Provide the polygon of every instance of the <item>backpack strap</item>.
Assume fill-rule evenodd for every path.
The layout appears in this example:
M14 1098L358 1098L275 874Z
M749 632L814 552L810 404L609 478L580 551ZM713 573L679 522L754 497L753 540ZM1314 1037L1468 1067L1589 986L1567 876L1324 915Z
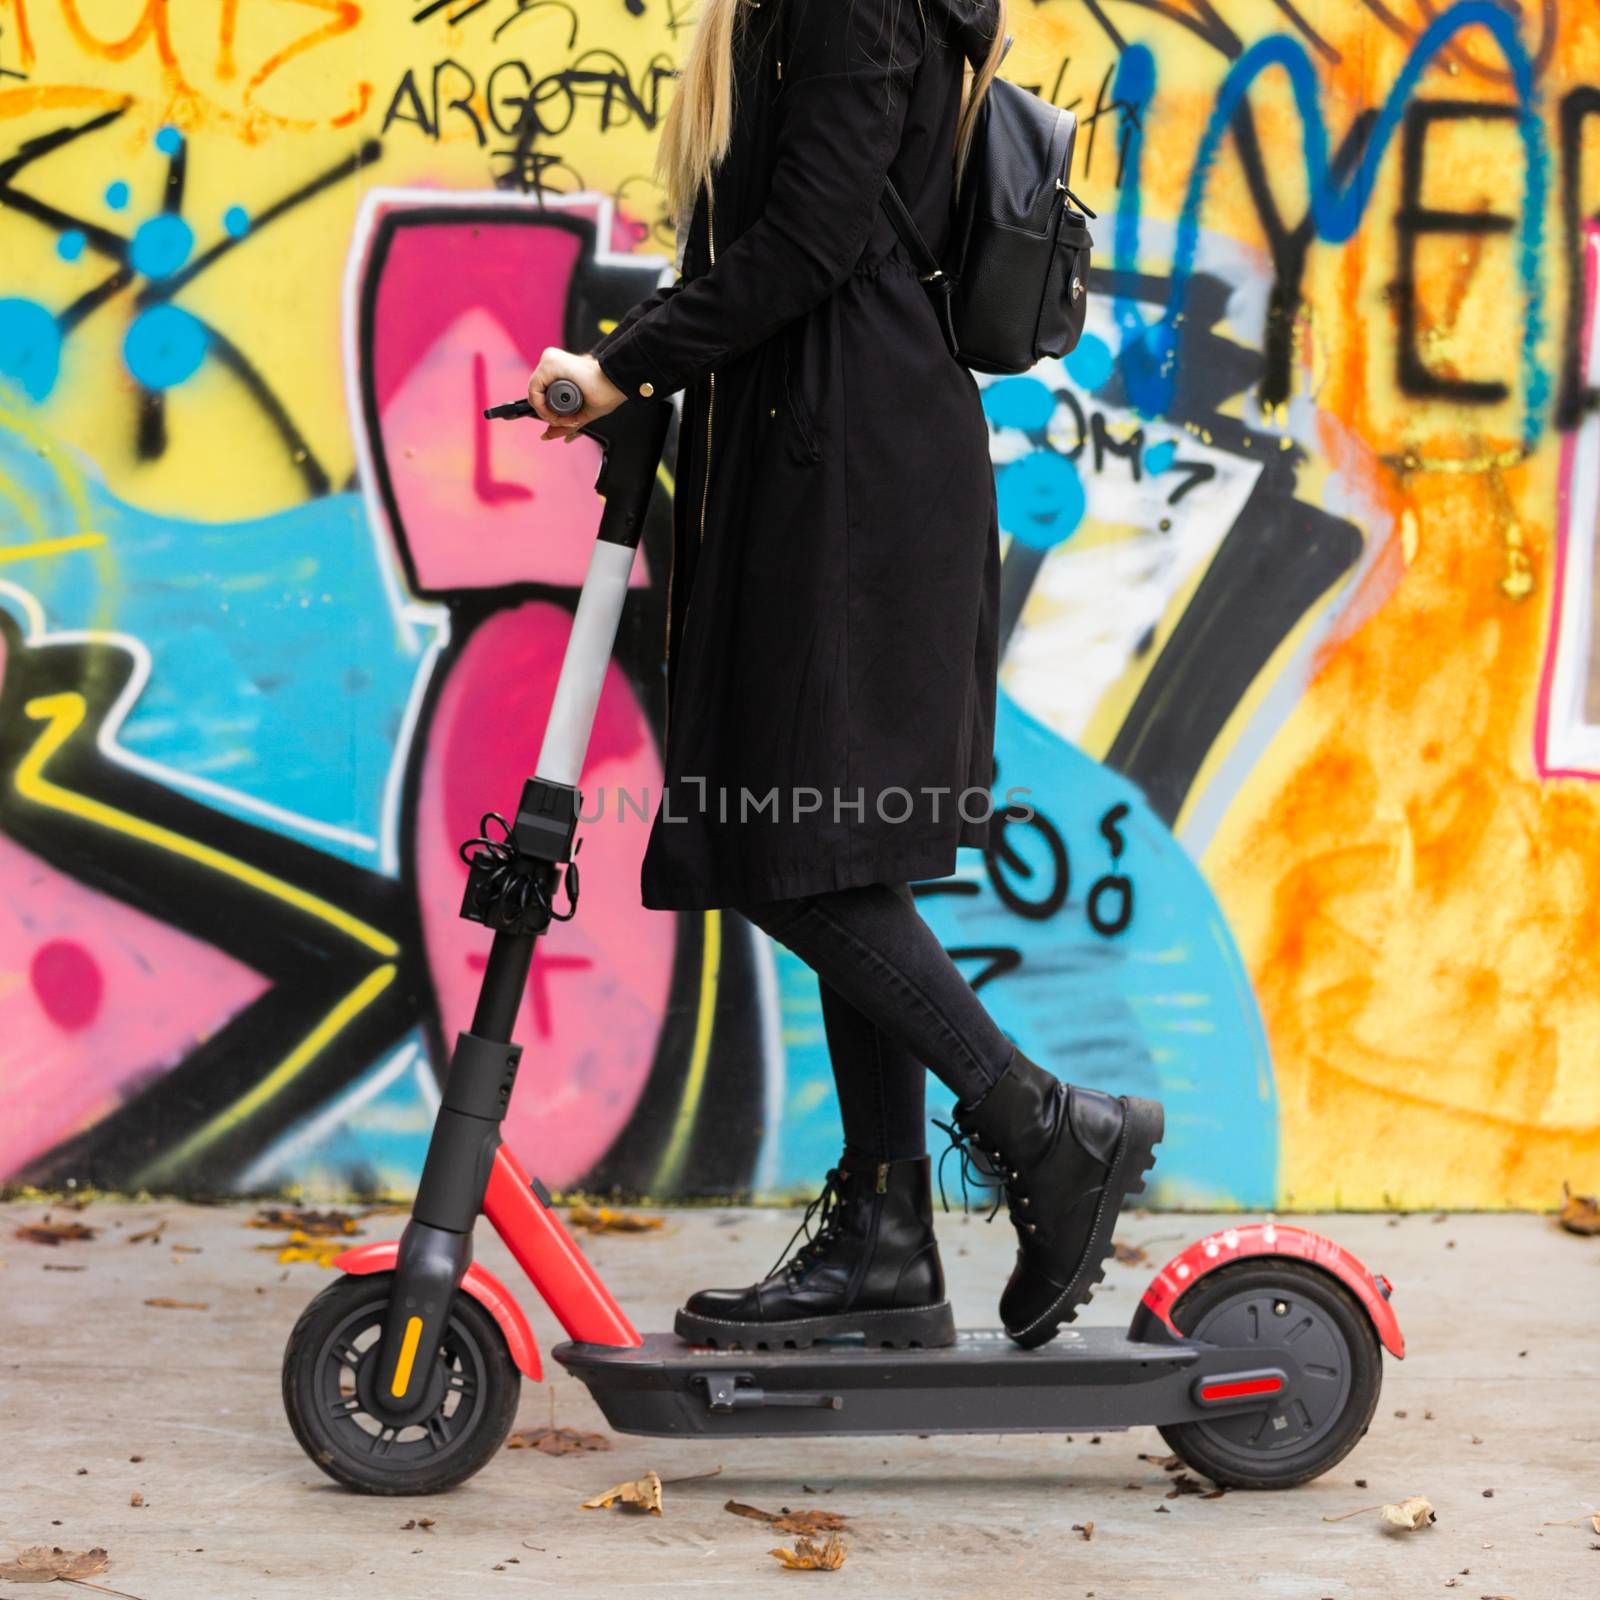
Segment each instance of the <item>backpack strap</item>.
M960 360L959 339L954 326L953 280L945 273L926 243L904 201L892 183L886 179L880 200L907 248L920 281L928 292L940 324L942 337L951 354Z
M902 197L891 181L886 180L881 197L882 203L900 237L905 244L920 278L925 283L941 281L944 275L940 264L927 245Z

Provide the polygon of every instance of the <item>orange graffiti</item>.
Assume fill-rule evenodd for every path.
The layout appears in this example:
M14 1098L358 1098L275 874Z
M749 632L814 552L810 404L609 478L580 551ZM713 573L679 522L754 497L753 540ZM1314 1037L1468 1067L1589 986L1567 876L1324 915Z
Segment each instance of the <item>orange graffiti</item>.
M270 4L309 7L324 14L325 20L268 54L250 73L243 96L244 114L219 104L191 81L173 39L168 0L147 0L136 21L119 37L105 38L84 19L83 0L54 0L71 41L90 60L121 64L151 45L162 70L164 91L174 121L186 127L207 113L248 141L256 139L263 127L312 129L321 123L264 109L255 101L259 91L290 62L356 29L364 14L357 0L270 0ZM49 90L14 90L0 94L0 116L15 116L41 107L108 103L105 90L59 84ZM224 82L237 76L238 0L221 0L217 19L215 73ZM372 84L360 80L351 86L348 103L325 118L328 126L346 126L362 117L371 102ZM16 17L18 43L24 65L31 64L38 54L28 25L27 0L0 0Z
M28 23L26 0L0 0L0 4L6 5L15 17L18 44L20 59L24 67L31 66L36 58Z

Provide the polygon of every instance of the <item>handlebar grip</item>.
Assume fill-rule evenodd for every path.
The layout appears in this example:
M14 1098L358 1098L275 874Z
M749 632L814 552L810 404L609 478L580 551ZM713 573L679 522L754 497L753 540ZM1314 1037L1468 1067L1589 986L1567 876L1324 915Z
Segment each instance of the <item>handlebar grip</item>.
M559 415L571 415L580 411L585 403L581 389L575 382L566 378L559 378L549 385L545 394L545 402L549 409Z
M483 413L486 420L513 420L537 415L528 399L520 400L486 408Z
M559 415L572 415L581 410L584 403L582 391L571 379L562 378L554 381L546 391L546 403L550 410ZM513 420L538 416L529 399L520 400L486 408L483 414L487 420Z

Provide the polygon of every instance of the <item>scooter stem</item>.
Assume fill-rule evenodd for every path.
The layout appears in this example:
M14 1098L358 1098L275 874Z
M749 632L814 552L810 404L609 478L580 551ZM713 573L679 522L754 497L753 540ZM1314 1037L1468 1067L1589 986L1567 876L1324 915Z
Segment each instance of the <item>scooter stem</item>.
M503 840L476 839L460 915L495 929L472 1028L458 1033L410 1219L400 1241L377 1369L375 1405L400 1427L431 1411L437 1358L453 1298L472 1260L472 1232L497 1168L501 1182L499 1210L506 1207L505 1179L519 1170L495 1159L523 1048L511 1039L537 940L554 920L565 920L576 912L578 879L573 859L581 798L578 786L671 416L669 402L630 402L580 430L596 440L604 452L595 487L606 503L568 640L534 777L526 780L516 815ZM637 1343L638 1336L596 1279L583 1284L596 1330L616 1344ZM558 1250L547 1250L546 1265L564 1278L573 1270ZM556 894L564 882L570 909L556 910ZM503 414L526 415L531 408L516 407Z

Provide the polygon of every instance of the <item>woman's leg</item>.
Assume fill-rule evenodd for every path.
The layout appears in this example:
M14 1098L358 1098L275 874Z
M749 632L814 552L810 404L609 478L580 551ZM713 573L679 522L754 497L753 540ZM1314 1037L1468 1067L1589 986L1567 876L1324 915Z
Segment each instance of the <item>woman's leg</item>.
M824 979L818 979L827 1043L838 1097L846 1151L876 1161L910 1160L926 1154L925 1065L894 1037L885 1033Z
M861 1336L870 1344L939 1346L954 1342L955 1332L933 1231L931 1168L925 1145L925 1065L899 1032L892 1032L854 1003L849 994L873 993L830 962L827 976L819 973L819 989L845 1138L844 1152L802 1225L816 1219L817 1229L791 1258L775 1267L761 1282L736 1289L704 1289L689 1296L675 1321L678 1333L696 1342L744 1346L808 1345L820 1338ZM908 886L881 887L881 896L897 908L896 926L921 925Z
M897 1161L926 1155L926 1065L898 1039L877 1026L825 978L818 978L822 1013L840 1111L846 1151L876 1160ZM908 905L913 904L909 885L898 885L892 891Z
M824 982L911 1057L923 1063L964 1103L979 1100L1005 1072L1015 1051L916 908L908 887L873 884L800 898L739 907L741 914L804 959ZM905 1080L897 1076L895 1086L903 1093ZM836 1059L835 1074L848 1070ZM854 1055L847 1069L856 1076Z
M1163 1111L1155 1102L1065 1084L1016 1049L999 1029L910 901L886 885L870 885L742 908L743 915L801 956L871 1022L924 1062L959 1096L953 1117L961 1140L980 1151L979 1163L999 1184L1018 1238L1018 1259L1000 1303L1001 1319L1012 1338L1029 1347L1043 1343L1091 1296L1112 1247L1112 1230L1124 1201L1139 1190L1162 1133Z

